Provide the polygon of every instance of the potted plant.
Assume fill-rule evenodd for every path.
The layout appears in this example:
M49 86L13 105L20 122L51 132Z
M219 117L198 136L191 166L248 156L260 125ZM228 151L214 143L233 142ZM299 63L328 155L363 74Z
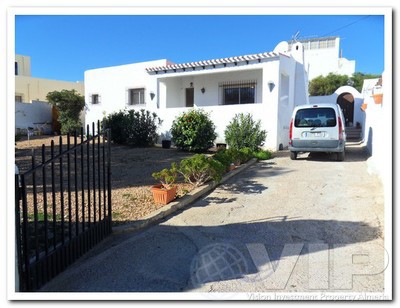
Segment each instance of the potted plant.
M162 148L167 149L169 149L171 146L171 140L167 140L166 139L162 140Z
M169 149L171 146L171 135L169 131L165 131L167 132L161 134L161 138L162 148L167 149Z
M173 163L171 169L164 169L159 172L155 172L152 174L153 178L160 181L160 184L152 186L151 190L153 194L154 201L165 205L174 200L176 196L177 188L174 184L177 178L177 167Z
M364 112L367 108L367 105L368 104L364 103L361 105L361 108Z
M373 97L375 104L382 104L383 98L383 93L376 93L378 94L373 94Z

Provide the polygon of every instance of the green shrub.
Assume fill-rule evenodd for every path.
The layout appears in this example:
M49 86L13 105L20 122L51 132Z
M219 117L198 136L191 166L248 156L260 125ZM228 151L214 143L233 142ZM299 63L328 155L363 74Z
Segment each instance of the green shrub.
M241 163L244 163L250 160L254 156L253 153L254 153L250 148L246 147L245 148L241 148L239 151L240 155L240 159Z
M219 162L226 168L228 168L233 162L232 158L228 150L224 149L223 150L219 150L215 155L214 153L213 159L218 161Z
M235 115L235 116L225 129L225 139L230 148L239 149L247 147L253 151L257 151L263 144L267 135L266 131L261 129L261 120L257 121L253 120L252 115L248 113L246 114L241 113Z
M157 133L157 129L162 122L156 113L152 113L143 109L139 111L132 110L126 111L121 111L111 114L104 119L104 128L111 128L111 140L115 143L136 146L152 146L156 141L158 136Z
M179 149L187 151L197 152L201 152L206 150L213 146L213 143L216 138L215 126L207 113L200 109L193 109L179 116L173 121L171 130L172 140Z
M197 154L193 156L182 160L179 165L179 171L183 176L186 182L191 184L196 187L202 185L209 180L213 180L217 182L221 180L222 176L225 172L226 168L222 163L210 157L207 157L203 154Z
M84 97L74 90L67 90L63 89L65 90L49 92L46 97L50 104L56 107L59 113L58 121L60 122L61 126L61 134L73 133L81 127L80 117L80 113L84 108L85 104Z
M254 152L254 157L260 160L267 160L271 158L272 156L272 152L271 152L267 150L262 150Z

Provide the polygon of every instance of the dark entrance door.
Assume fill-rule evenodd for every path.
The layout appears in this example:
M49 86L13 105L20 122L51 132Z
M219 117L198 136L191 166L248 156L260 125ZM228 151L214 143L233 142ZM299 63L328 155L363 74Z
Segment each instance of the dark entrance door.
M186 107L193 107L194 105L194 88L186 88Z
M354 120L354 97L349 93L342 93L337 99L337 103L341 108L343 112L345 120L345 126L353 126Z

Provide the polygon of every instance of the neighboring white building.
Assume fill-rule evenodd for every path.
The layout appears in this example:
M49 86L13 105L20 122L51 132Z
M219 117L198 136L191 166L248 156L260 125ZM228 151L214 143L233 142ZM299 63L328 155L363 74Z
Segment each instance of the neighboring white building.
M255 120L261 120L262 126L268 133L264 147L274 150L288 146L288 133L290 118L294 106L308 102L308 83L303 64L303 48L301 43L294 44L289 52L287 42L282 42L271 52L180 64L174 64L166 60L160 60L89 70L85 72L86 124L96 122L111 113L125 109L145 109L156 112L163 121L160 132L163 133L170 130L173 120L181 113L191 108L201 108L210 113L211 117L215 124L218 135L216 142L224 142L224 130L235 114L250 112Z
M335 36L331 37L314 38L305 40L299 40L298 42L302 43L304 48L304 61L306 70L308 74L308 79L311 80L320 75L325 76L331 73L350 76L354 75L356 62L342 57L342 52L340 48L340 38ZM288 46L290 46L295 42L290 41Z

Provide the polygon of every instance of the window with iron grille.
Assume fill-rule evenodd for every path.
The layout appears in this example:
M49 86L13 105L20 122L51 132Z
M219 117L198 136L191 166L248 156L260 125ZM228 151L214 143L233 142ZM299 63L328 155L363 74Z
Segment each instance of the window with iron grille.
M22 102L22 95L15 95L15 102Z
M219 84L221 97L220 101L222 105L243 104L254 104L256 101L256 87L257 83L256 80L249 80L247 81L243 81L223 82Z
M128 105L140 105L145 104L145 89L143 88L137 88L133 89L129 89L128 92L129 97L128 98Z

